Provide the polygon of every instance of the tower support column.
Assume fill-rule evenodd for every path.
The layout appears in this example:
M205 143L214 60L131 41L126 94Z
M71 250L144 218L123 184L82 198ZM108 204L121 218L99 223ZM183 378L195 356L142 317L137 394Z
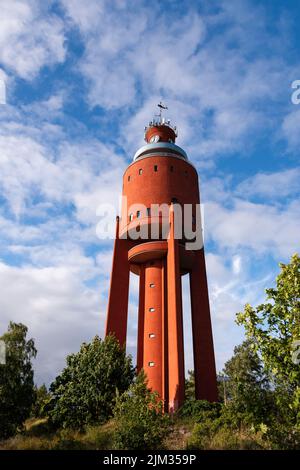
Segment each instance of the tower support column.
M179 241L174 236L174 210L171 204L170 213L170 231L168 241L167 264L168 316L168 376L169 412L174 412L183 404L184 398L184 387L185 383L184 368L184 355L183 332L182 307L181 279L179 253Z
M127 321L128 309L129 281L130 269L129 271L128 253L129 245L128 240L119 238L119 217L117 217L116 224L116 235L114 247L109 297L105 335L114 334L119 341L121 346L126 346Z
M147 262L145 266L145 283L144 338L144 348L143 367L148 379L148 384L151 389L158 392L160 396L163 400L164 392L163 388L164 384L163 378L164 362L163 339L164 305L162 292L163 270L163 260L159 259L153 261Z
M145 269L144 265L140 265L139 280L139 295L138 318L138 326L137 349L137 371L139 372L143 367L144 345L143 347L144 341L144 333L145 311Z
M213 402L218 400L215 362L213 344L208 293L206 270L205 266L204 249L195 252L196 257L194 265L190 275L190 291L192 319L193 341L194 362L195 384L195 391L196 399Z

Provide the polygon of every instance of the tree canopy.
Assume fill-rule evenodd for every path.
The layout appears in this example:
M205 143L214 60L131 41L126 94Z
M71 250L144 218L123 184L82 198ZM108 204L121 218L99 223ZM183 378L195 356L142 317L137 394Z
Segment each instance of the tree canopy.
M33 379L34 375L32 364L32 359L35 358L37 352L35 348L33 339L26 340L28 329L26 326L20 323L9 322L8 330L0 339L5 342L6 356L5 364L0 364L0 438L6 438L15 434L16 430L21 427L26 418L30 415L31 408L35 400L35 392Z
M78 353L69 355L67 359L67 365L62 372L50 386L51 398L46 408L52 422L58 426L65 427L81 428L88 424L104 421L110 417L115 404L116 392L123 393L129 386L133 380L134 374L131 357L126 355L125 349L121 348L118 341L112 336L108 336L102 341L97 335L90 343L83 343Z

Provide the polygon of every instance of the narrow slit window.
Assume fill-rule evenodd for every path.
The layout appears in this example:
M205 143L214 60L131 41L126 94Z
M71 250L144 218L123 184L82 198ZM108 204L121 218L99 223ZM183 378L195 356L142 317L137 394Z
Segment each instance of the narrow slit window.
M151 208L147 208L147 216L150 217L151 215Z
M155 284L154 283L150 283L150 288L154 288L155 286Z
M155 308L154 307L150 307L149 310L149 312L155 312Z
M150 333L149 336L149 338L155 338L155 334L154 333Z
M172 172L174 171L174 167L172 165L170 168L171 173Z
M139 175L142 175L143 171L142 169L139 169Z
M155 365L155 363L151 361L149 362L148 363L149 368L150 367L154 367Z
M158 170L158 165L154 165L154 171L157 172Z
M141 212L139 211L138 210L136 214L137 218L140 218L141 216Z
M129 174L128 179L128 183L130 181L131 177Z
M132 212L130 215L129 213L129 221L132 221L134 216L133 216Z

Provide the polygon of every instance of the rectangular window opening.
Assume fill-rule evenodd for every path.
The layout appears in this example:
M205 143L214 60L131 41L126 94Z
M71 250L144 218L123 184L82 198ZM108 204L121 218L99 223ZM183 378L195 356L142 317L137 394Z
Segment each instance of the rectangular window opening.
M151 361L149 362L148 363L149 368L150 367L154 367L155 363Z
M149 312L155 312L155 308L151 307L149 308Z
M157 172L158 170L158 166L156 165L154 165L154 171Z

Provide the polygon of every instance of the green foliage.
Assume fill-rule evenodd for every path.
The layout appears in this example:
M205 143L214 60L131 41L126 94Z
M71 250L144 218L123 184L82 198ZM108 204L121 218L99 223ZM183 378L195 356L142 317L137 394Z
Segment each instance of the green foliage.
M273 394L270 389L270 382L261 360L252 343L249 339L234 349L234 355L225 365L223 371L226 405L223 409L223 418L232 428L239 428L241 424L251 425L257 427L262 423L268 423L275 406Z
M295 343L300 340L300 257L296 254L293 255L289 264L280 264L281 271L276 280L276 287L266 290L267 297L266 302L253 309L249 304L245 306L244 312L240 312L237 316L237 323L244 326L247 336L252 343L254 348L261 356L264 364L269 373L273 377L274 397L277 411L273 414L273 421L269 430L269 435L275 446L280 446L280 441L285 443L285 448L293 448L300 444L299 436L300 428L300 369L295 352Z
M119 342L112 336L108 336L102 341L97 335L90 344L83 343L79 352L67 357L67 366L50 386L51 399L46 407L50 420L58 427L81 429L86 425L105 421L111 416L115 403L117 391L123 393L130 385L134 376L131 357L127 357L124 349L120 347Z
M115 409L116 430L115 435L115 444L117 449L128 449L137 450L139 449L152 450L156 449L160 444L167 431L168 417L163 414L163 404L158 398L157 393L153 393L148 389L144 373L142 371L138 376L135 383L122 395L118 397Z
M8 330L0 339L4 341L6 346L6 364L0 364L0 438L6 438L15 434L18 428L21 428L25 420L29 415L33 404L35 400L35 395L33 379L33 372L31 360L35 357L37 352L35 348L33 339L28 340L26 339L28 328L24 325L10 322Z
M292 359L293 345L295 341L300 340L300 257L296 254L293 255L289 264L280 264L281 271L276 280L276 288L271 288L266 290L267 298L265 303L260 305L255 309L248 304L245 306L245 310L237 315L237 323L244 326L246 331L247 337L253 342L254 346L261 354L265 365L276 378L279 382L286 383L287 389L292 395L299 388L300 380L300 367Z
M218 418L221 412L221 408L222 408L220 403L211 403L207 401L203 400L198 400L194 399L192 400L187 400L183 405L178 411L178 416L184 418L189 417L195 422L205 421L205 420L209 419L213 420Z
M34 405L33 403L32 411L31 413L33 417L38 418L42 418L46 416L45 408L49 401L51 397L49 393L45 384L41 385L43 386L37 387L36 385L35 389L36 399Z
M185 400L194 400L195 398L195 378L194 371L192 370L188 370L188 377L185 381Z

